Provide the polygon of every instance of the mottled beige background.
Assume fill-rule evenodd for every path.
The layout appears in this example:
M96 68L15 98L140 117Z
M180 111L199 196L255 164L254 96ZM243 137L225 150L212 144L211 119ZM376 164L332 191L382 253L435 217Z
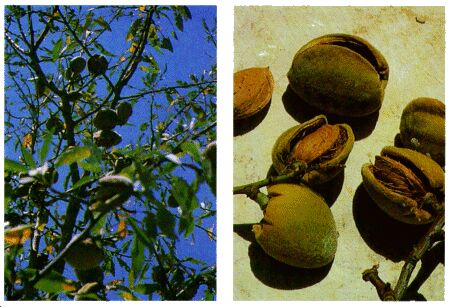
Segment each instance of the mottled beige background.
M399 126L400 116L403 108L412 99L423 96L433 97L444 101L444 7L258 7L235 7L234 45L235 49L234 71L253 66L269 66L274 76L275 88L270 108L264 120L253 130L241 136L234 137L234 186L248 183L264 178L271 165L271 149L278 135L298 122L286 110L282 97L288 84L286 75L294 55L299 48L310 40L321 35L339 32L358 35L366 39L382 52L390 65L390 76L383 104L378 116L365 123L366 132L355 132L360 134L347 163L344 177L324 189L330 201L339 233L338 250L332 265L320 270L311 271L294 269L280 264L264 255L249 231L251 224L260 221L262 213L256 204L242 195L234 196L234 299L239 300L379 300L374 287L361 279L361 272L375 264L379 264L379 272L382 279L395 285L403 263L397 259L403 242L418 233L416 229L408 228L402 231L397 224L387 221L359 187L361 183L360 169L362 164L374 159L384 145L392 145ZM422 287L420 292L429 300L444 300L444 267L440 264L430 278Z

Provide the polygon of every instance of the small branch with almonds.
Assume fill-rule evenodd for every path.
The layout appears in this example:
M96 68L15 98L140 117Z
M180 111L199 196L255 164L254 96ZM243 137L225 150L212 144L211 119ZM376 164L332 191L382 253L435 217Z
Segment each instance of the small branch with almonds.
M259 204L262 211L267 206L268 200L268 196L258 190L261 188L269 185L288 182L296 178L301 184L303 175L311 171L320 169L323 170L327 168L319 164L315 164L308 166L305 163L299 162L291 164L293 165L289 169L293 169L283 174L275 176L268 176L267 178L252 183L234 187L233 190L233 194L245 194L245 195ZM336 166L330 166L329 169L342 168L346 166L340 164Z

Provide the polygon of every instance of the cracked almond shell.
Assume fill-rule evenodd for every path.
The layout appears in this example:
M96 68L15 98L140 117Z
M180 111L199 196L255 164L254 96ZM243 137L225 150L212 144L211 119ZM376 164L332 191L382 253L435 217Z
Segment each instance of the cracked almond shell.
M337 248L337 232L335 222L331 211L321 196L315 193L306 186L291 184L276 184L268 188L269 196L269 202L264 212L264 218L261 223L253 225L252 230L258 243L267 254L277 260L292 266L303 268L316 268L324 266L333 261Z
M413 100L405 107L402 113L400 125L400 139L403 146L429 155L430 157L441 165L445 164L445 104L439 100L425 97L421 97Z
M305 173L301 181L310 185L316 185L324 183L332 179L336 176L344 169L344 165L353 147L354 141L354 135L350 125L344 124L328 125L327 118L323 115L319 115L303 123L289 129L280 135L274 145L272 151L272 160L275 170L280 174L286 173L294 168L297 162L306 166L317 165L315 169ZM298 146L303 146L308 153L300 156L300 158L293 153L299 150ZM330 127L337 132L332 135L326 130L323 130L324 126Z
M357 36L344 34L331 34L316 38L309 42L298 51L293 60L292 65L287 75L291 89L304 101L327 114L333 114L350 117L358 117L365 116L378 111L381 106L384 95L384 90L387 84L389 73L388 64L382 54L367 41Z
M271 100L274 87L274 83L272 74L270 71L269 67L255 67L249 68L234 73L234 90L233 94L234 106L234 120L239 120L251 117L265 108Z
M393 218L407 224L427 224L433 221L436 216L444 210L444 200L443 192L445 179L443 170L438 164L426 155L410 149L388 146L382 149L381 156L393 160L393 164L389 164L387 168L381 168L377 166L377 156L374 164L368 163L363 165L361 171L363 179L363 184L369 195L381 209Z

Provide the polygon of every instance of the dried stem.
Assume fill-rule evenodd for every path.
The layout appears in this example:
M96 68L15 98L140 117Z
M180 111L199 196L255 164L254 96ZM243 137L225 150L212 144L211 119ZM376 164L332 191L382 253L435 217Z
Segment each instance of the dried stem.
M424 237L420 240L406 260L401 272L400 276L395 288L395 297L401 300L408 286L409 280L414 269L417 263L424 255L429 249L432 245L435 239L436 235L441 234L445 221L445 217L442 212L436 219Z
M395 301L395 296L393 291L389 283L384 283L378 275L378 265L374 265L372 268L367 270L363 272L362 276L364 281L369 281L374 285L381 300L386 301Z
M443 234L443 229L445 222L445 217L443 212L436 219L428 231L414 247L404 264L396 285L394 290L390 289L389 283L384 283L378 275L377 266L375 266L363 272L363 280L369 281L374 285L381 300L401 300L405 298L405 294L416 292L420 286L428 277L437 265L436 261L429 263L428 259L431 253L435 252L431 247L436 241L436 239L441 239ZM423 258L422 266L416 279L411 284L409 289L408 285L413 271L417 263L417 262Z
M418 292L423 283L427 280L436 267L442 262L442 264L444 260L445 242L441 241L436 244L422 257L421 262L421 266L417 274L406 290L404 297L409 298L418 297Z

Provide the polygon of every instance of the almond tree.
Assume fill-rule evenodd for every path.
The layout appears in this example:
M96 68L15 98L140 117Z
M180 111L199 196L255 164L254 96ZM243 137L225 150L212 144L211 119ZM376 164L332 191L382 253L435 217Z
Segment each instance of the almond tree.
M202 19L201 28L205 54L186 54L186 61L193 57L210 57L209 64L190 74L170 78L168 65L186 26L198 17L191 15L192 9L182 6L109 6L94 7L79 6L6 6L5 14L5 300L107 300L114 299L137 300L211 300L215 298L215 263L196 255L215 255L215 160L216 108L215 21Z

